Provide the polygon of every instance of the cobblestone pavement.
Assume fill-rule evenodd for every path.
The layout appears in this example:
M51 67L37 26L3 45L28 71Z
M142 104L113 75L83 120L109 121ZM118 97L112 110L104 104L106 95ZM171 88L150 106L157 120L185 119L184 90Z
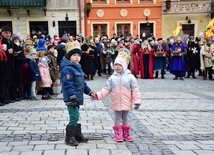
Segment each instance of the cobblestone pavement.
M85 104L80 110L83 133L91 138L88 143L82 143L76 147L68 146L64 144L65 128L68 122L68 117L67 110L62 100L61 94L50 100L28 101L24 100L19 102L0 107L0 155L99 155L116 155L120 154L125 155L214 155L214 81L206 80L205 82L200 76L196 79L172 80L173 76L167 73L165 79L144 80L138 79L142 95L142 104L139 111L134 111L130 112L129 119L132 129L131 133L135 140L133 143L129 142L116 143L113 139L113 129L112 131L114 113L109 106L109 97L101 101L93 101L87 96L85 96ZM104 86L106 81L105 77L95 77L95 81L88 81L88 85L95 91L99 90Z

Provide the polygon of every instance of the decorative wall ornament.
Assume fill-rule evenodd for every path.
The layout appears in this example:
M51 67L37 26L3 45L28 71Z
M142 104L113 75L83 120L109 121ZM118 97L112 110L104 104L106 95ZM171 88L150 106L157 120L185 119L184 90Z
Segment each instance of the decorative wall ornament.
M147 17L151 15L151 13L150 9L145 9L143 13L145 17L146 16Z
M97 13L96 13L99 18L103 17L104 15L104 11L101 9L97 10Z
M211 10L211 2L207 1L203 2L204 1L190 2L186 3L184 2L173 2L172 0L171 5L170 11L169 9L167 12L167 14L171 14L184 13L201 13L210 12ZM166 8L164 1L162 4L162 11L164 14L164 8Z
M120 14L122 17L126 17L128 15L128 11L126 9L122 9L120 12Z

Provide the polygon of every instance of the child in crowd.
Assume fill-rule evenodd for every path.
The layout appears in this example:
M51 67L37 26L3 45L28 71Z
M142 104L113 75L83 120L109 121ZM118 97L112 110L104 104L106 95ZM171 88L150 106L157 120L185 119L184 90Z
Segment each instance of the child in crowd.
M83 93L87 94L94 97L95 94L93 93L84 80L84 73L81 68L81 66L79 62L81 58L82 52L79 47L71 47L73 48L69 49L67 55L63 57L60 67L61 73L61 81L62 85L63 99L67 107L69 115L69 123L66 127L66 134L65 143L68 145L72 146L76 146L81 142L87 142L89 138L87 138L82 135L81 128L81 124L79 123L78 122L80 114L79 110L79 106L84 104L83 103Z
M111 107L115 114L114 127L113 125L114 133L114 140L118 142L122 142L124 140L133 142L133 138L130 135L130 127L128 124L128 114L134 104L134 110L138 110L141 103L141 96L138 84L136 78L132 75L130 70L127 67L130 61L130 55L125 51L121 50L118 54L117 58L115 59L114 66L114 72L107 81L107 83L105 87L99 92L98 91L95 95L96 100L100 100L106 97L111 93ZM121 123L121 119L122 121L122 126Z
M45 100L49 99L48 97L49 89L51 88L52 80L51 80L49 68L47 63L47 59L44 57L42 58L41 58L39 63L38 65L41 77L40 86L42 89L42 98L40 98Z
M34 48L31 48L31 52L28 54L26 56L28 64L29 72L29 76L31 83L31 100L38 100L37 96L36 95L36 81L40 81L41 79L41 78L37 62L36 63L37 53Z

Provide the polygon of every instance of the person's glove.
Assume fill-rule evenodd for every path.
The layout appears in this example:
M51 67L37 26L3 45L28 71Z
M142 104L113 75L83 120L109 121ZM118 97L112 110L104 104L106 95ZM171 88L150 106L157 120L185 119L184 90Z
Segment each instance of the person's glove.
M134 110L139 110L140 105L139 104L135 104L134 106Z
M71 98L71 102L70 105L76 107L80 108L79 107L80 103L79 102L76 98L72 99Z

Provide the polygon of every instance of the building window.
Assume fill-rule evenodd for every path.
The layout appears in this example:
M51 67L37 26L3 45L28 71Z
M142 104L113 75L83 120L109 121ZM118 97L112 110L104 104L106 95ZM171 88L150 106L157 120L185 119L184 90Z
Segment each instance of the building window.
M130 24L118 24L117 27L117 36L122 36L120 35L128 36L130 33Z
M105 24L94 24L93 27L93 36L103 36L107 34L107 25Z
M130 3L130 0L117 0L117 4L120 3Z
M95 4L106 4L107 2L107 0L93 0L92 3Z
M153 0L140 0L140 3L151 2L155 1Z
M182 30L184 34L188 34L189 35L194 36L194 34L195 24L182 24Z
M63 34L67 33L67 35L74 36L76 36L76 21L60 21L58 22L59 32L59 36L63 36Z
M46 35L49 34L48 27L48 21L31 21L29 22L30 28L30 33L31 37L34 35L36 35L40 36L42 34Z

